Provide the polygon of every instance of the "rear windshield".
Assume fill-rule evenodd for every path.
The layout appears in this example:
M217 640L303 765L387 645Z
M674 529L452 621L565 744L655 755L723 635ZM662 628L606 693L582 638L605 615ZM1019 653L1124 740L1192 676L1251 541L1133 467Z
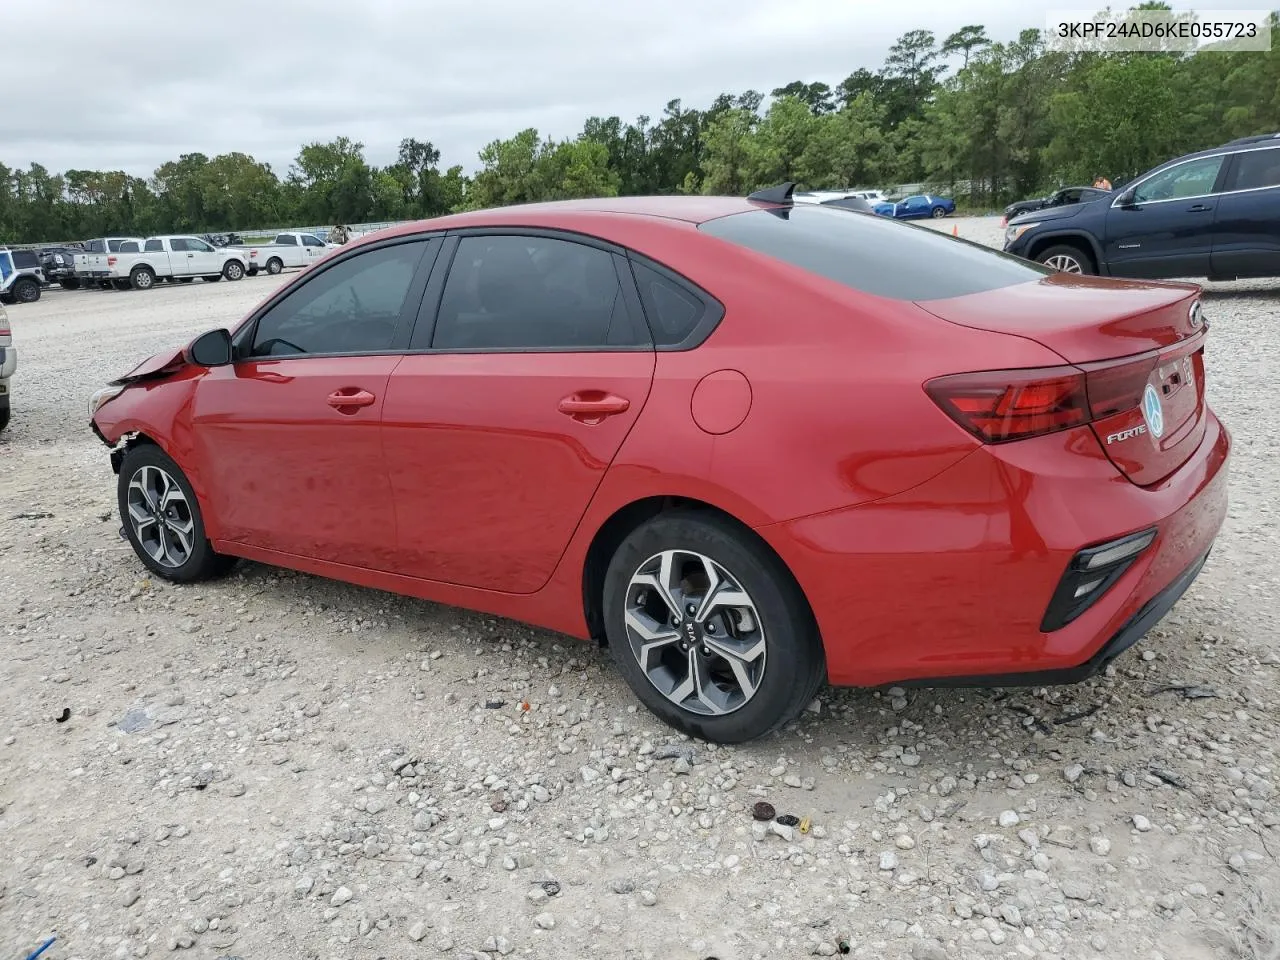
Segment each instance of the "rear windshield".
M935 300L967 295L1040 279L1053 271L975 243L960 240L927 227L908 225L874 215L811 205L797 205L790 208L771 208L730 215L702 223L699 229L711 235L786 262L871 295L900 300Z

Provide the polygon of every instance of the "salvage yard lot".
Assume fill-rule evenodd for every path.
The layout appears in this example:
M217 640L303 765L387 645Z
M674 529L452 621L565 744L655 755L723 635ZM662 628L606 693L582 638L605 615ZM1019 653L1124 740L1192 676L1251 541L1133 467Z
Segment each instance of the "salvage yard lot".
M292 274L134 292L50 291L39 303L9 308L21 364L13 383L13 424L0 438L0 690L0 957L21 957L55 934L48 960L149 956L182 949L197 957L296 957L775 958L848 953L862 958L1262 958L1280 903L1280 800L1275 791L1280 712L1278 488L1280 424L1271 358L1280 354L1280 280L1207 285L1209 399L1235 437L1229 521L1199 581L1149 637L1102 677L1075 687L1017 690L822 691L819 708L773 738L731 749L682 739L638 706L602 651L513 623L243 562L226 581L186 588L150 580L117 530L114 475L86 420L87 395L155 351L236 319ZM950 219L930 226L995 245L1001 233L995 219ZM762 799L806 822L764 832L749 812Z

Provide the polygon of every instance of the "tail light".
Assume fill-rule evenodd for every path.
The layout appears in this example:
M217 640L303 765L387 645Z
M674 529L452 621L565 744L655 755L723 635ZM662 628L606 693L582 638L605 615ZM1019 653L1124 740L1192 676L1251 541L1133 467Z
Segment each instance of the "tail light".
M2 308L0 308L0 337L11 337L11 328L10 323Z
M108 256L107 261L107 266L111 267L116 265L118 258L115 256Z
M255 250L250 250L249 255L251 259L256 258L258 255L259 251Z
M985 443L1001 443L1054 433L1088 424L1138 406L1157 358L1147 357L1140 360L961 374L936 378L925 383L925 391L955 422Z

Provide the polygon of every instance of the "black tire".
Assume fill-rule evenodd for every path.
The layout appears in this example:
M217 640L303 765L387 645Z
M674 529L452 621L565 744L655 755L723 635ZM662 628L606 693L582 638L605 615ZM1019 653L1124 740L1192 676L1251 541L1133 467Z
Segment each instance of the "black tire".
M1060 272L1075 273L1086 275L1096 275L1096 269L1091 256L1079 247L1069 244L1055 244L1041 251L1036 255L1035 260L1046 265L1051 265ZM1069 263L1074 263L1079 269L1071 269L1064 266ZM1051 259L1054 263L1050 264Z
M10 289L10 294L15 303L33 303L39 301L41 294L41 287L39 282L29 277L24 277L15 281Z
M125 534L138 557L149 570L161 578L176 582L186 583L209 579L225 574L235 564L235 558L216 553L206 537L200 507L190 483L176 463L155 444L143 443L129 449L122 460L117 484L118 508ZM172 564L159 562L145 547L130 517L129 500L131 483L145 468L156 468L178 485L185 502L185 513L179 512L177 519L190 522L191 549L182 563Z
M224 265L222 275L229 281L238 281L244 278L245 274L245 269L242 263L236 260L228 260Z
M6 398L0 399L0 433L9 425L11 417L11 406L9 397L6 394Z
M267 271L270 275L277 275L282 272L283 266L281 259L277 257L273 257L268 260L266 267Z
M127 291L132 289L132 284L129 278L113 278L110 283L114 289L120 291Z
M931 218L941 218L946 216L946 210L942 207L938 206L933 208L931 211Z
M222 274L217 274L215 275L211 275L203 276L202 279L206 282L214 283L219 282L222 278Z
M132 269L130 276L130 284L134 290L148 290L154 287L156 280L156 276L149 266L140 265Z
M632 690L651 712L676 729L711 742L744 743L767 734L795 719L812 700L825 679L825 659L816 623L802 592L785 566L763 543L725 518L694 510L677 510L662 514L638 527L619 545L608 566L603 589L603 609L608 643L618 668ZM632 576L654 557L666 550L690 551L711 559L733 577L752 600L765 643L764 667L753 695L731 712L718 715L702 714L678 705L653 685L633 652L624 620ZM685 656L673 648L674 657Z
M77 278L67 278L60 281L60 285L63 289L70 290L79 289L82 285L80 280Z
M247 276L251 277L255 277L260 272L260 268L256 265L252 265L247 268Z

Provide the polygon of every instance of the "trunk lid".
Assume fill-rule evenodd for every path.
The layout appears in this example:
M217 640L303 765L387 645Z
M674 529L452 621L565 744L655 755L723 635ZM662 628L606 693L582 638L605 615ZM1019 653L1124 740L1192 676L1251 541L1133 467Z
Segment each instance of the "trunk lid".
M1134 483L1145 486L1159 483L1185 463L1199 446L1205 431L1204 330L1197 285L1115 280L1059 274L1038 281L947 300L921 301L918 305L943 320L959 325L1031 339L1061 355L1069 366L1084 373L1091 414L1090 425L1111 462Z

